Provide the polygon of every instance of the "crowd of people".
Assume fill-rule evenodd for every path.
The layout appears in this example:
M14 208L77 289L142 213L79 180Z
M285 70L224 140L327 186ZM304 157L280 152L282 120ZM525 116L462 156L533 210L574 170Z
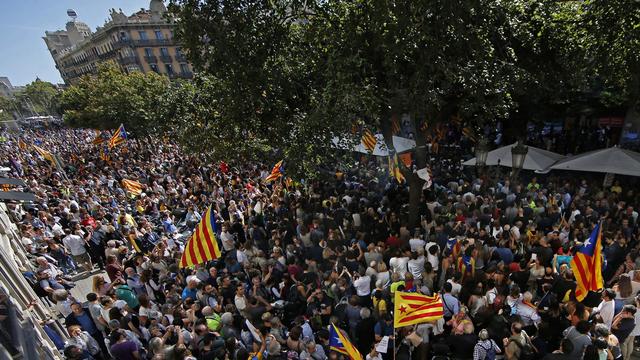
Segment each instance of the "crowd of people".
M286 184L282 181L264 182L271 164L243 164L236 167L203 162L197 155L184 154L177 145L160 140L154 143L132 139L110 152L107 160L92 143L94 131L57 127L40 130L24 129L18 136L5 134L6 141L0 144L0 164L27 183L24 190L34 193L38 201L26 204L7 202L11 217L19 227L24 248L30 254L34 271L24 270L39 295L50 300L63 317L69 340L50 334L67 359L339 359L347 356L330 348L330 323L337 325L367 360L414 359L631 359L635 337L640 335L640 271L637 187L617 183L608 189L578 177L491 181L479 177L466 180L454 173L439 177L436 168L433 187L424 190L418 210L420 223L409 224L407 186L378 181L365 166L332 178ZM577 302L570 260L598 222L602 227L605 289ZM394 329L393 304L395 291L440 294L445 317L432 322ZM178 267L185 243L209 205L215 210L216 236L223 256L193 268ZM75 298L69 293L78 275L91 276L94 289L83 298ZM18 147L19 140L54 153L62 160L56 167L31 148ZM123 178L142 182L144 191L135 197L122 187ZM386 335L387 346L379 346Z

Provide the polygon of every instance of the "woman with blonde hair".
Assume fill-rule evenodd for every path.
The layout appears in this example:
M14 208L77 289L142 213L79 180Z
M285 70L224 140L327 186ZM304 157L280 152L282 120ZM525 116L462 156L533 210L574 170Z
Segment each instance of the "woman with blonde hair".
M112 289L113 285L105 280L103 276L101 275L97 275L93 277L92 282L92 292L96 293L97 294L101 297L106 295Z

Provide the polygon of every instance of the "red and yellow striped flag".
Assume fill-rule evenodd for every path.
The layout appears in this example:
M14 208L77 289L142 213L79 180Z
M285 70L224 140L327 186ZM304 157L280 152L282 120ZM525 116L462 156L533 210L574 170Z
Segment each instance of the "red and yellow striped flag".
M125 179L124 180L123 178L122 183L123 188L128 192L133 195L138 196L142 193L142 187L143 187L141 183L137 181Z
M474 132L470 127L466 127L462 129L462 131L463 135L470 139L473 143L477 142L476 134Z
M365 130L362 137L362 143L367 151L371 153L373 152L375 148L377 143L377 139L369 130Z
M185 246L180 263L181 268L193 266L212 260L219 258L221 254L215 235L215 216L211 205L210 206Z
M391 130L393 135L396 135L400 133L401 129L399 121L396 115L393 115L391 119Z
M109 147L110 149L120 144L125 142L127 139L127 133L123 125L121 124L117 130L114 133L109 141Z
M281 160L273 166L271 173L265 178L266 183L267 182L273 181L283 176L284 172L283 164L283 160Z
M604 284L602 274L602 257L601 253L602 241L601 224L597 224L589 237L578 250L570 262L571 268L576 281L577 286L575 291L576 299L581 302L587 295L589 291L596 291L603 288Z
M434 296L428 296L416 293L411 293L396 291L394 302L394 327L396 328L421 323L434 321L444 317L444 311L443 303L438 293Z
M21 139L18 140L18 145L19 149L24 150L26 150L28 147L26 143Z
M55 162L53 155L50 152L43 149L36 145L32 145L36 152L46 160L54 164Z

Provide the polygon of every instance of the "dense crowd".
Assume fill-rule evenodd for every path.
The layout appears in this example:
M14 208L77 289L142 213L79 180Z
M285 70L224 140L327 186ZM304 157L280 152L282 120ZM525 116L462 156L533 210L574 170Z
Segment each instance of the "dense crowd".
M92 131L52 128L44 130L22 130L19 139L59 155L62 167L53 166L31 149L19 149L17 137L9 134L0 146L0 164L27 183L25 190L35 193L38 201L29 204L7 203L34 267L23 271L40 297L48 298L63 317L69 338L65 343L55 332L50 335L68 359L338 359L346 356L329 348L329 324L337 324L367 360L413 359L631 359L635 337L640 335L640 269L637 188L617 184L607 188L579 178L531 178L521 182L501 178L497 184L481 177L466 180L452 172L443 175L435 168L434 186L424 190L419 208L420 224L408 224L408 191L404 185L375 179L367 165L329 179L286 184L282 182L264 183L270 164L230 167L207 163L162 140L154 143L130 140L110 153L109 160L101 158ZM575 302L575 282L569 263L578 246L588 238L594 226L602 220L605 289ZM223 256L193 269L181 269L178 265L185 242L210 204L215 211L217 239ZM442 296L444 319L393 330L393 295L396 290ZM92 276L93 291L81 299L69 295L78 273ZM143 193L133 197L120 185L123 178L144 183ZM390 336L386 348L377 346L384 336Z

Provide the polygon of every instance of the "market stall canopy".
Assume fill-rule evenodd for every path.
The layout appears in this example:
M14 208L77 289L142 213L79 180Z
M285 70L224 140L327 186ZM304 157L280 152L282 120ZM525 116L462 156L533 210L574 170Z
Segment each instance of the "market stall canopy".
M617 174L621 175L640 176L640 153L635 152L617 147L602 149L589 152L566 158L550 166L549 170L566 170Z
M396 153L401 153L410 150L414 149L416 145L415 141L410 139L396 136L393 136L393 142ZM376 145L374 151L370 154L377 156L389 156L389 152L385 142L382 134L376 134ZM336 137L333 140L333 144L339 148L343 149L347 149L346 142ZM362 153L369 154L371 153L367 150L362 142L361 142L351 150Z
M524 160L523 169L530 170L540 170L545 169L560 160L564 158L564 156L553 152L530 146L528 146L528 151ZM499 165L507 167L512 167L512 155L511 150L517 143L513 144L496 149L489 152L487 158L486 165L491 166ZM462 163L466 166L476 166L476 159L474 158Z

